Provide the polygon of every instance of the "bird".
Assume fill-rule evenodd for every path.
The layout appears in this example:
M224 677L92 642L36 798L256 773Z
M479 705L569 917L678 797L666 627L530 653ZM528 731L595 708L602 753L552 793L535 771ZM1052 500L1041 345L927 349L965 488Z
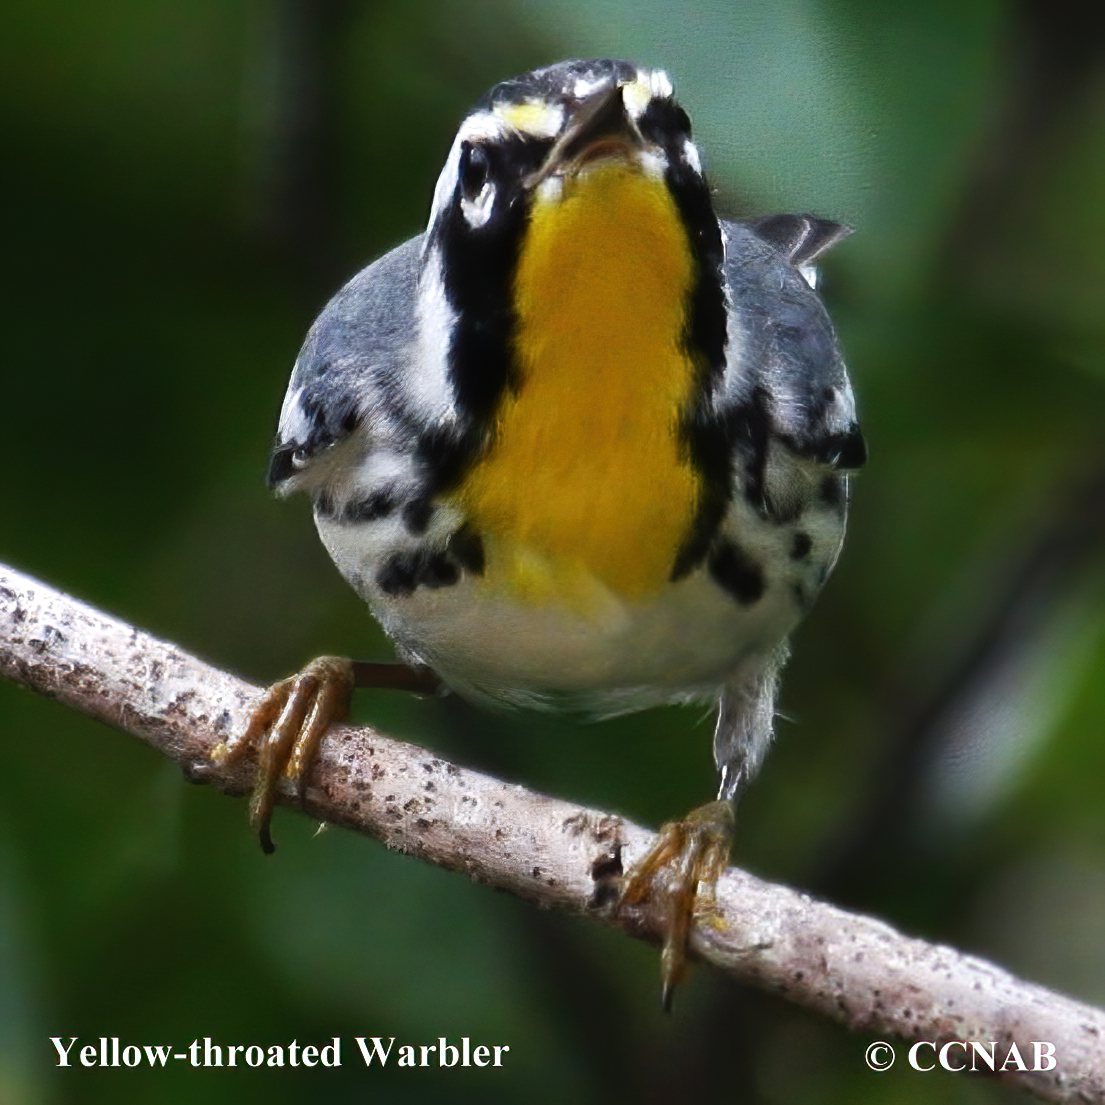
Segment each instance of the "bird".
M222 758L258 757L250 820L266 852L273 849L269 823L282 776L303 787L306 771L330 723L345 718L354 686L398 687L421 694L452 692L476 704L610 717L668 703L708 703L718 710L712 749L719 777L718 798L663 826L651 851L622 881L618 909L653 908L663 933L662 980L665 1007L685 970L690 927L727 861L737 800L760 767L772 739L778 685L791 632L808 611L837 561L844 535L851 474L867 456L840 344L816 289L816 259L851 231L814 215L773 215L744 222L719 219L687 115L664 70L605 58L559 62L498 83L463 118L435 186L426 230L368 265L331 299L309 331L289 381L267 476L277 494L308 493L318 534L336 565L393 641L401 663L381 664L324 656L264 692L246 729L223 748Z

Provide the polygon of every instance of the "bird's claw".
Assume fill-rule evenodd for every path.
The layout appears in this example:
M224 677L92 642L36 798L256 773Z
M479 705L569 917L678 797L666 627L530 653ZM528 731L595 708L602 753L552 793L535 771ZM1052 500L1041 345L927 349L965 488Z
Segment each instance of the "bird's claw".
M266 853L273 852L270 824L280 780L285 777L293 782L300 800L303 796L308 769L329 726L347 719L355 682L353 662L343 657L324 656L313 660L300 672L269 687L255 705L246 729L224 747L220 757L223 763L233 763L253 751L257 757L257 775L250 803L250 823Z
M696 917L711 914L715 908L715 883L727 864L734 825L733 803L729 801L716 801L693 810L684 819L663 825L650 851L626 877L617 911L641 909L645 911L648 926L663 935L661 958L662 1006L670 1012L675 988L685 975L688 940Z

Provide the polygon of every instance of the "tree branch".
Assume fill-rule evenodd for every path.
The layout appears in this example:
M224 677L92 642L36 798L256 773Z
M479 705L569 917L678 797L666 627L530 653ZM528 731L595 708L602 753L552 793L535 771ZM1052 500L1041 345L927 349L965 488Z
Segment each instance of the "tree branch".
M880 921L850 913L731 867L717 885L717 914L699 919L690 942L694 956L716 969L824 1015L871 1039L889 1036L938 1044L952 1040L996 1042L999 1067L1014 1043L1028 1068L1034 1066L1036 1040L1055 1045L1056 1069L1017 1071L1010 1062L1003 1076L1054 1102L1105 1102L1105 1013L1024 981L980 959L900 934ZM618 878L646 853L653 834L614 815L550 798L443 761L432 753L365 728L333 729L311 770L303 808L311 817L369 834L397 849L512 892L540 905L580 914L646 939L656 939L643 916L615 916ZM237 794L249 790L253 765L216 766L212 750L244 725L257 688L0 564L0 674L151 743L181 766L189 777ZM936 1056L926 1048L920 1055L927 1066ZM290 788L280 800L295 804ZM949 1053L958 1065L963 1052Z

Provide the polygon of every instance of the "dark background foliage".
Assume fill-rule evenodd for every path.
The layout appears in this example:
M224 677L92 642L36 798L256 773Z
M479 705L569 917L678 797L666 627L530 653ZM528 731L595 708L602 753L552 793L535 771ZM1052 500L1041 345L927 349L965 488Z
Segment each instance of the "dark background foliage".
M387 643L316 542L306 502L274 503L262 486L266 454L290 364L313 315L344 277L420 228L453 130L469 104L496 79L567 56L620 55L669 68L690 114L723 211L813 210L857 228L828 260L825 289L851 363L872 460L857 484L846 552L818 608L796 637L775 752L740 810L736 862L992 958L1033 979L1105 1003L1105 741L1105 566L1105 39L1099 5L1031 0L883 4L867 0L399 3L394 0L7 0L0 15L3 241L0 558L258 681L276 679L321 651L386 658ZM655 950L521 903L285 811L277 815L278 854L265 859L245 828L245 804L189 784L148 748L6 684L0 687L0 1101L21 1103L228 1100L685 1100L707 1092L759 1103L1015 1101L1015 1091L965 1076L867 1071L862 1037L696 971L671 1017L659 1013ZM668 709L591 727L381 694L359 696L358 718L537 788L656 823L710 797L709 723L694 711ZM346 1041L338 1071L55 1070L49 1035L140 1043ZM355 1034L433 1044L441 1035L512 1047L500 1071L365 1071L351 1048Z

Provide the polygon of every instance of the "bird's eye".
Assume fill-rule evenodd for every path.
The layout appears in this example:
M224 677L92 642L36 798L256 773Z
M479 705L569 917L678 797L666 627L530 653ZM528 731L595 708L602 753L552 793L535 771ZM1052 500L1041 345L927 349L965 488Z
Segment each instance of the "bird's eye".
M490 172L490 162L486 151L483 146L465 143L462 149L459 171L459 175L462 192L466 199L474 201L478 198L488 180Z

